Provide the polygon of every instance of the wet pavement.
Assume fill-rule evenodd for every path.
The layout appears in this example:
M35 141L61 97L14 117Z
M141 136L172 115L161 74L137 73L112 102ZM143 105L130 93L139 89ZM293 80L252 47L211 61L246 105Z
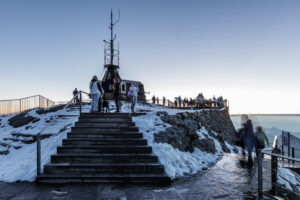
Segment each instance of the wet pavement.
M91 199L100 200L108 199L137 200L143 199L150 200L198 200L223 199L227 200L240 199L255 199L257 187L257 169L255 165L252 169L246 168L241 165L239 156L232 154L225 154L221 160L214 165L200 173L175 180L171 185L166 187L131 185L105 185L101 184L67 185L58 186L52 185L38 185L34 183L25 182L9 183L0 182L0 199L21 200L33 199L40 200L68 199L77 200ZM263 171L266 176L269 172L268 165L269 162L265 161ZM269 187L268 178L264 178L264 186Z

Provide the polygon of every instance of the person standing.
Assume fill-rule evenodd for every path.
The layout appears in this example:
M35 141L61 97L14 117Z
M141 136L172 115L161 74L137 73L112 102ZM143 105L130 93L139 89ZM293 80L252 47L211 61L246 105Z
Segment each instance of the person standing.
M98 83L98 79L96 75L94 75L90 83L89 89L90 87L90 93L92 101L91 106L91 112L97 112L99 96L100 96L100 92L98 87L99 81Z
M130 95L129 95L131 98L131 112L134 113L134 110L137 99L138 89L136 86L136 84L132 84L129 91Z
M156 99L154 95L153 95L152 99L152 103L155 104Z
M163 106L165 106L166 100L165 96L164 98L163 96Z
M116 112L120 112L119 105L119 101L120 85L120 79L116 78L114 78L113 81L114 83L113 88L115 100L116 108Z
M98 89L100 92L98 103L98 112L101 112L102 110L102 100L103 98L102 97L104 93L102 86L101 81L98 81L97 85L98 87Z
M178 97L178 102L180 108L181 106L182 100L180 94Z
M75 97L78 93L78 91L76 87L75 90L73 92L73 97ZM75 103L78 103L79 101L79 97L77 96L74 100Z

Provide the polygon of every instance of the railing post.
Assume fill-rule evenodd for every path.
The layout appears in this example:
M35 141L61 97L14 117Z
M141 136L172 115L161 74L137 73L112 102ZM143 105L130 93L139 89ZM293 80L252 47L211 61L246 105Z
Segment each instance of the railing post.
M38 133L37 136L37 175L40 175L41 171L41 146L40 137L40 133Z
M262 153L260 149L258 149L258 199L262 199L263 193L263 181L262 166Z
M295 150L293 146L292 149L292 158L295 158ZM292 163L294 164L295 162L293 159Z
M80 95L79 99L80 97L80 116L82 112L82 94L81 90L79 95Z
M272 155L271 158L271 185L272 183L271 193L272 195L276 195L276 191L277 177L277 166L278 162L277 157ZM276 154L277 154L277 148L274 148L272 152Z

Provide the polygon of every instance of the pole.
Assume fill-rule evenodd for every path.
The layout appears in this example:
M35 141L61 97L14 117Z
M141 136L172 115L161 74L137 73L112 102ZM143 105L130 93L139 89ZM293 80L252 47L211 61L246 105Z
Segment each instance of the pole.
M292 149L292 158L295 158L295 150L293 146ZM294 164L295 162L293 159L292 163Z
M260 149L258 151L258 194L259 199L262 199L263 191L263 181L262 166L262 153Z
M82 112L82 93L81 90L79 96L80 94L80 116Z
M288 132L288 157L290 157L290 132ZM287 161L290 163L290 160Z
M272 182L271 194L274 195L276 194L276 190L277 178L277 163L278 165L277 157L272 155L271 158L271 184ZM277 152L277 148L278 147L274 148L272 152L276 154Z
M37 136L37 175L40 175L41 173L41 148L40 137L40 133L38 133Z

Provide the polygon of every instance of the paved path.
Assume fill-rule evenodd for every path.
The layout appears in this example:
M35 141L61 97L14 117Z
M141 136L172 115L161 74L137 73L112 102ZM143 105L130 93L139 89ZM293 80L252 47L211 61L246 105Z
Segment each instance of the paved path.
M250 193L256 190L256 168L250 169L244 168L240 165L238 156L231 154L225 154L219 162L201 173L176 180L168 187L141 186L133 185L126 186L118 185L100 185L96 184L90 185L67 185L63 186L43 185L37 185L33 183L24 182L14 183L6 183L0 182L0 199L21 200L33 199L42 200L56 200L63 199L82 200L86 199L97 200L111 199L134 200L140 200L144 199L149 200L199 200L203 199L207 200L214 199L226 199L230 200L239 199L254 199L254 195ZM265 173L267 173L268 169L264 167Z

